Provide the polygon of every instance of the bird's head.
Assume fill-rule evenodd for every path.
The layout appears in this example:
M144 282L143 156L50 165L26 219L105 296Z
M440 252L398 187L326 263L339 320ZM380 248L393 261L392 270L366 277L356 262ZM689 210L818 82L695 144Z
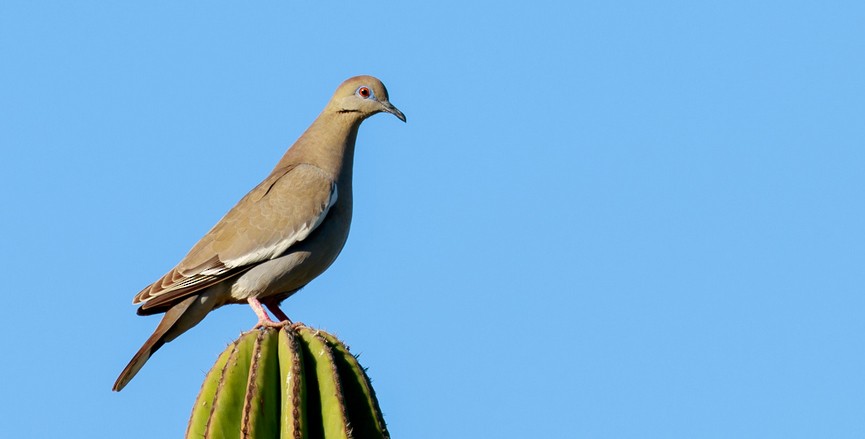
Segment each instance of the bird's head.
M337 89L328 107L332 111L344 114L353 114L363 119L381 112L391 113L405 123L406 119L404 114L389 102L388 92L383 83L378 78L363 75L350 78L342 83Z

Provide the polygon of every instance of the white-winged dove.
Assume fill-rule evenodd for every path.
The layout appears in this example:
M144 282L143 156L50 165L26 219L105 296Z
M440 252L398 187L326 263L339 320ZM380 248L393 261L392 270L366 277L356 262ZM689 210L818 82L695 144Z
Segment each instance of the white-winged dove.
M137 294L132 303L139 304L138 315L165 314L155 331L134 356L115 382L113 390L120 391L136 374L155 351L198 323L211 311L225 304L248 302L258 317L258 326L278 326L289 320L278 305L327 269L340 253L348 237L352 211L352 168L356 137L362 120L380 112L388 112L405 122L405 117L389 100L386 88L378 79L370 76L357 76L343 82L316 120L284 155L267 178L239 201L190 251L172 270ZM266 306L282 323L272 322L261 305Z

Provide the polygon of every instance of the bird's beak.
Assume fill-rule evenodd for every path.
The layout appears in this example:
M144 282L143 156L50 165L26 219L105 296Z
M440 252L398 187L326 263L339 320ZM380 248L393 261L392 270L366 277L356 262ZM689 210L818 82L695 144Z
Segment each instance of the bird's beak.
M383 102L382 104L384 108L384 112L385 111L392 114L402 121L406 123L406 119L405 115L392 104L389 102Z

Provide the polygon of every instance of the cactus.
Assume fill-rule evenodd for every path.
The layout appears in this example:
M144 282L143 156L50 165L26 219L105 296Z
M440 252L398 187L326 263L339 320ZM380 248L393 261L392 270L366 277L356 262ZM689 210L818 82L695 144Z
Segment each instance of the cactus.
M348 348L333 335L298 324L277 328L257 329L244 333L221 354L207 375L195 403L186 433L186 438L249 438L316 439L320 438L361 439L390 439L368 377Z

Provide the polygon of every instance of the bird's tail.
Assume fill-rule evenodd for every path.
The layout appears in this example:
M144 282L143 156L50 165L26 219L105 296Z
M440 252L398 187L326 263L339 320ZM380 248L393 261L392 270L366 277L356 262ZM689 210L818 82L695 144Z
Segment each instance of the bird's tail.
M207 293L188 297L169 308L153 333L133 357L120 374L113 386L113 390L120 392L138 372L152 355L156 351L166 343L172 340L201 321L208 312L213 309L213 300Z

